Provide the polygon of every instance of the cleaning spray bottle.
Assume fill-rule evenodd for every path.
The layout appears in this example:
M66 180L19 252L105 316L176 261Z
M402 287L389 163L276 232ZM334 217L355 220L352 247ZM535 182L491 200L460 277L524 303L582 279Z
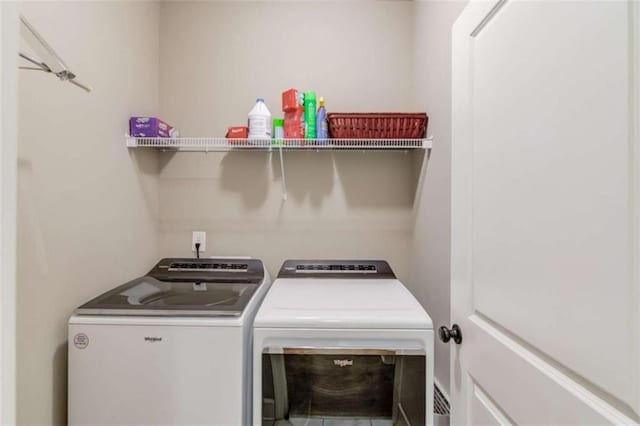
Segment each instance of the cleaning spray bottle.
M317 139L326 140L322 143L327 143L326 139L329 137L328 130L327 113L326 113L324 97L319 97L319 106L316 118L317 135Z

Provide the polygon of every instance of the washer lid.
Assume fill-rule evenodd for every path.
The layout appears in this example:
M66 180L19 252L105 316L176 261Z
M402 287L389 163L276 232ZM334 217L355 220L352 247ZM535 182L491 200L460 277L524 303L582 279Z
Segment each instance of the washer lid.
M215 258L201 259L175 258L166 258L160 260L147 275L129 282L101 295L76 309L76 313L82 315L197 316L240 316L258 287L265 279L263 263L256 259Z
M240 315L258 286L252 283L196 282L180 282L162 281L150 276L146 276L134 280L102 295L81 306L76 310L76 314L95 315L170 315L191 316Z
M432 320L411 293L396 279L361 279L279 278L272 284L255 319L255 327L260 328L369 328L392 329L433 329Z

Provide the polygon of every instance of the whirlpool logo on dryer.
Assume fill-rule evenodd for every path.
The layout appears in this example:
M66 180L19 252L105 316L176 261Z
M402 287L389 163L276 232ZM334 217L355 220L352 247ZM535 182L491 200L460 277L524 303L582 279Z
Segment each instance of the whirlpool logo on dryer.
M144 341L151 343L160 342L162 341L162 337L150 336L145 336L144 339Z

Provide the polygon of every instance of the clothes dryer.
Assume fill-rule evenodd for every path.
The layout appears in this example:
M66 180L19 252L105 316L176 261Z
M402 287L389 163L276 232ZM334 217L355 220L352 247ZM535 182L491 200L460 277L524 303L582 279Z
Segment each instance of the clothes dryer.
M285 262L257 314L254 324L254 345L253 349L254 375L253 426L270 425L394 425L433 425L433 321L415 298L396 277L386 261L290 260Z

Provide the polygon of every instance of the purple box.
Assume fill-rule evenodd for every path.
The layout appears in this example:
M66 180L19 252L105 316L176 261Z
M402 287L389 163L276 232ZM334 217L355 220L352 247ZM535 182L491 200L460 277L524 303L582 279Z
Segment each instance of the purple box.
M173 127L156 117L130 117L130 135L133 137L168 137L172 136Z

